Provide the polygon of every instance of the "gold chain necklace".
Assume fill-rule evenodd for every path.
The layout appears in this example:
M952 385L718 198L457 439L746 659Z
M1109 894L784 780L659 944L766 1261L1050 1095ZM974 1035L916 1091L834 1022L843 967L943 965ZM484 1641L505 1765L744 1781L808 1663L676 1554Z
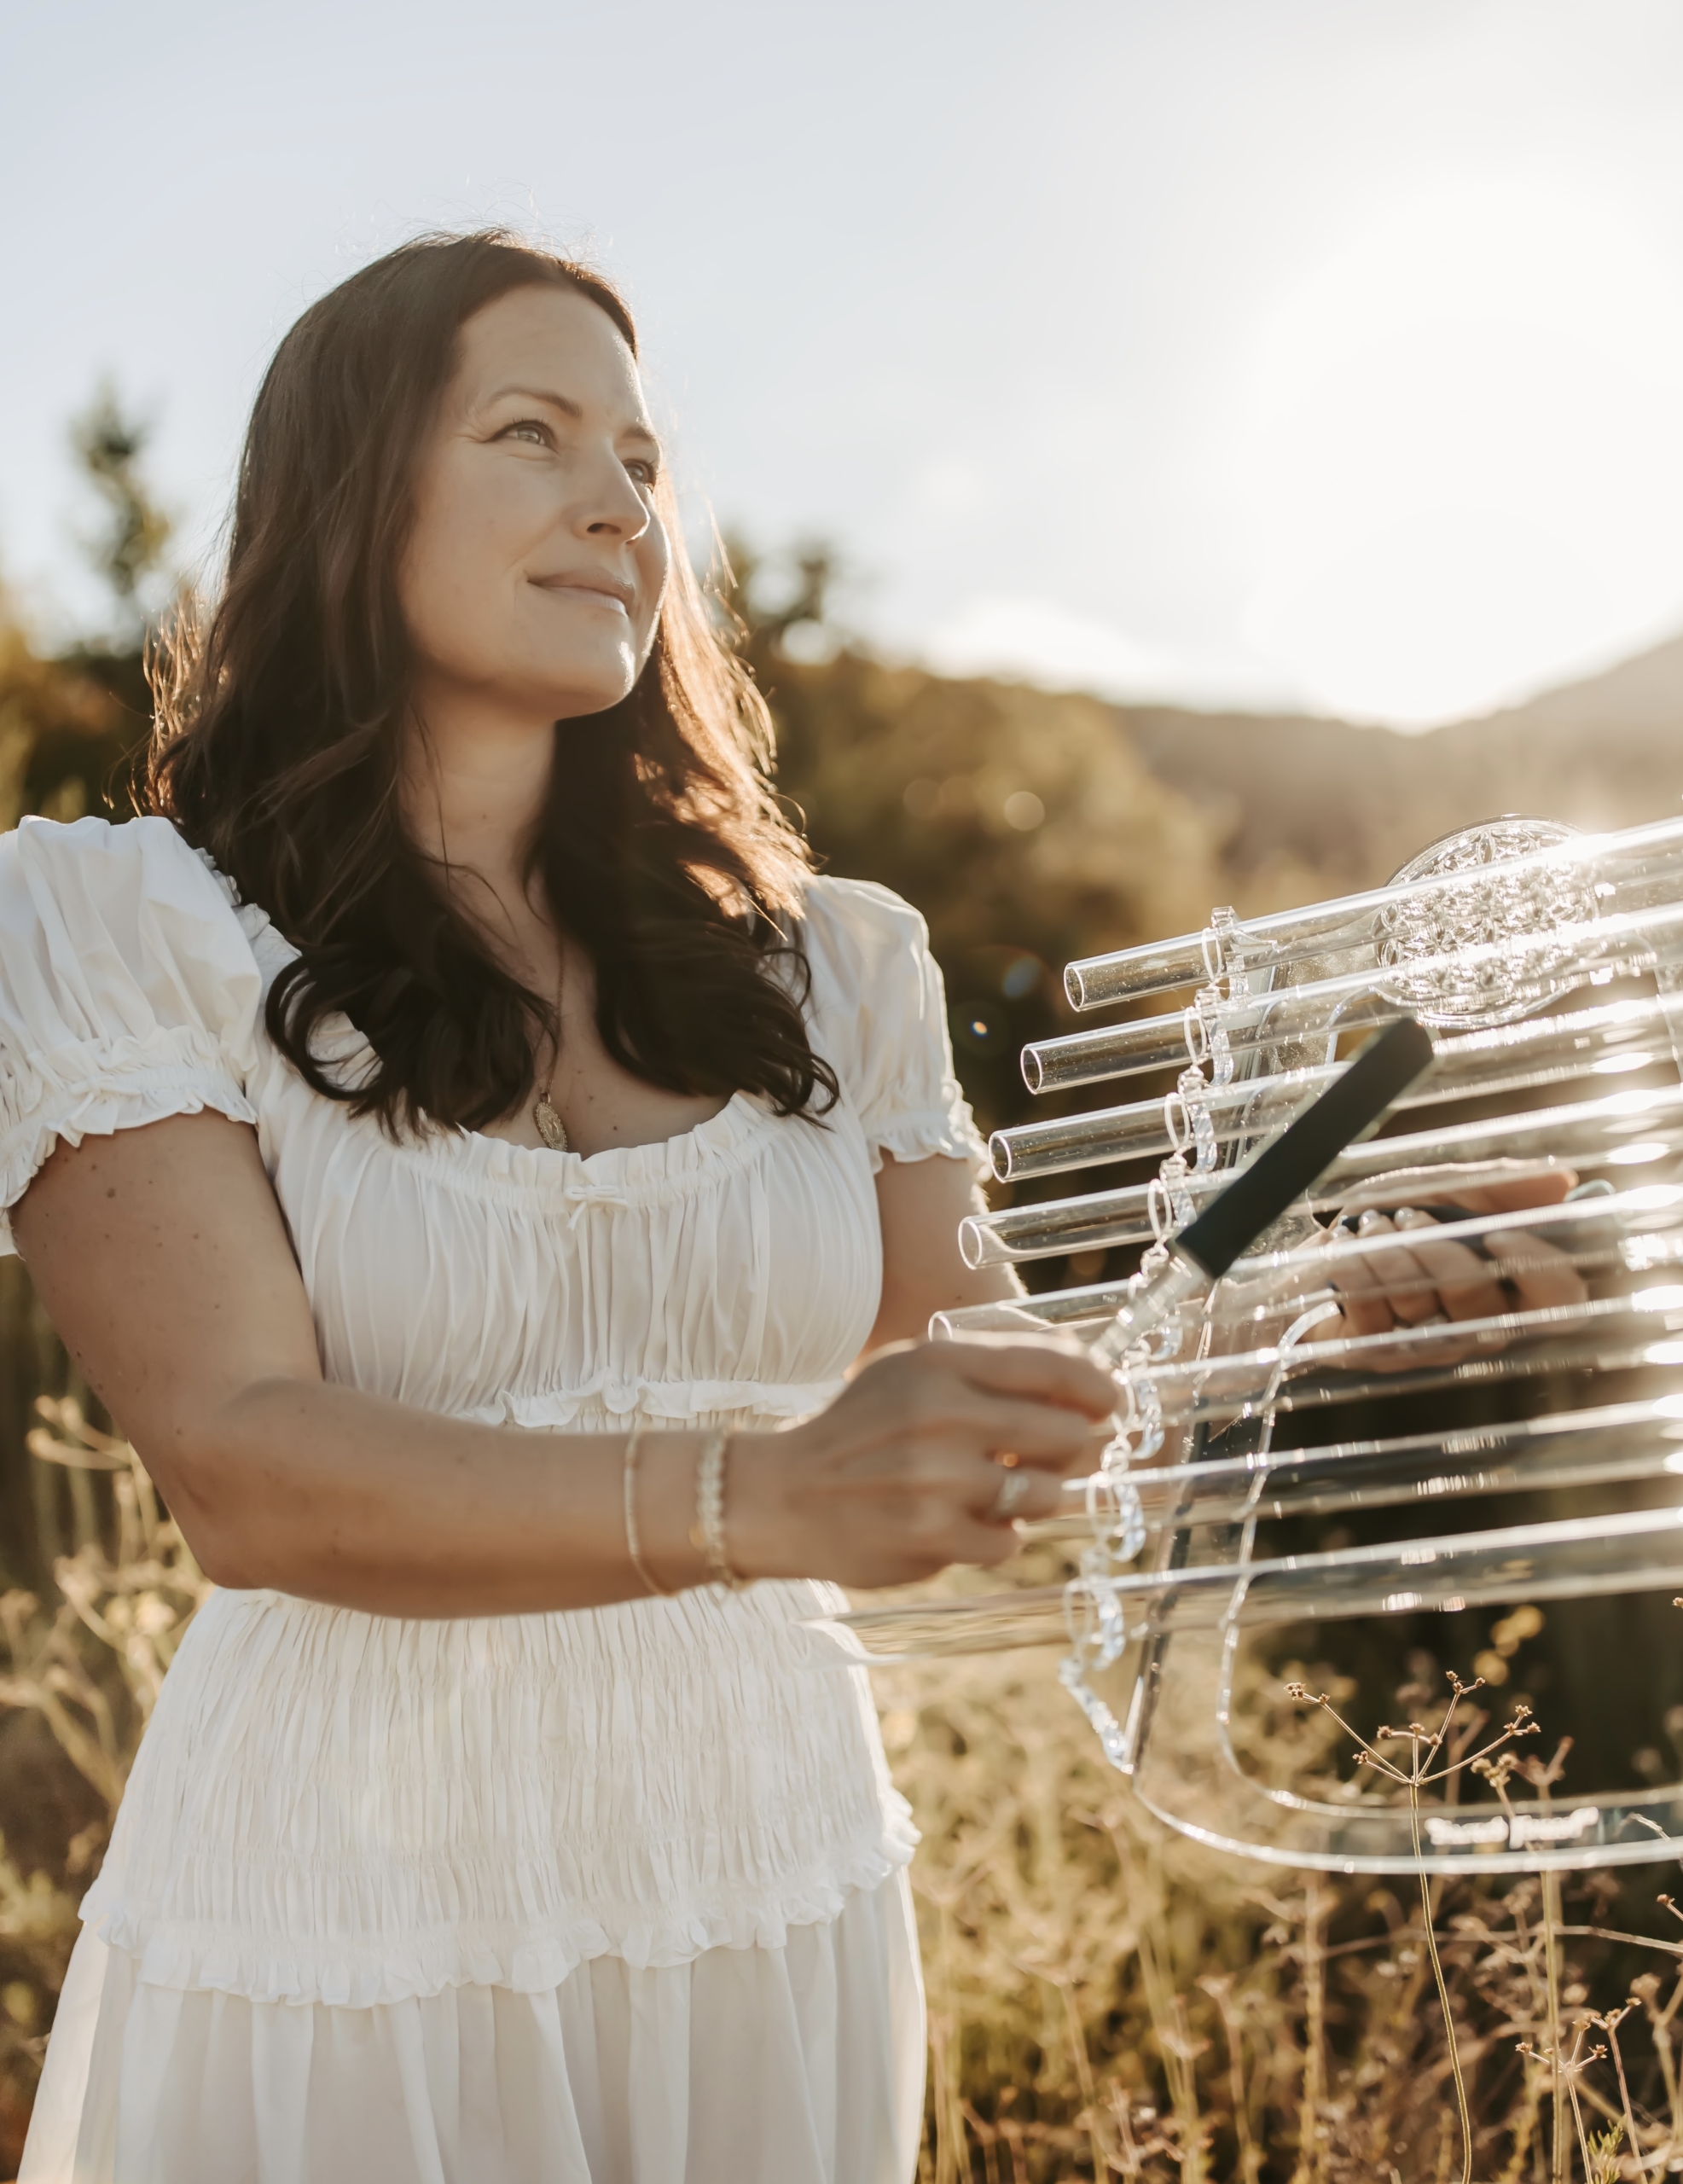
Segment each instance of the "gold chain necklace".
M553 1088L560 1055L560 1031L563 979L558 979L554 1030L551 1066L546 1081L540 1090L532 1110L532 1119L546 1147L555 1152L567 1151L569 1141L565 1125L553 1100Z

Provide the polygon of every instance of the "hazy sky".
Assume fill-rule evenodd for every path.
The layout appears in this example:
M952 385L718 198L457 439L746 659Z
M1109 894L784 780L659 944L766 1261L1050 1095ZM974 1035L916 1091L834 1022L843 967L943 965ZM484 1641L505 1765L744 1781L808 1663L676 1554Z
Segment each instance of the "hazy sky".
M505 0L496 8L418 0L55 0L8 9L0 34L0 567L38 616L87 613L65 425L104 372L157 421L154 472L199 550L214 537L247 406L273 342L320 290L418 227L502 218L590 251L630 291L685 482L759 543L827 535L858 572L848 612L879 642L952 667L1006 665L1124 693L1307 703L1412 723L1480 707L1683 626L1683 9L1674 0Z

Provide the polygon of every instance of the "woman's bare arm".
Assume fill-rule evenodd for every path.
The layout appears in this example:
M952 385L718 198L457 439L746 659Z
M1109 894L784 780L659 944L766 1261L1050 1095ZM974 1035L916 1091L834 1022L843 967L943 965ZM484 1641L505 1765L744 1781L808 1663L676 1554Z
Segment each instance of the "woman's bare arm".
M597 1443L461 1424L323 1381L310 1308L281 1213L249 1128L212 1115L183 1116L55 1151L14 1212L15 1234L34 1282L72 1354L147 1464L208 1575L229 1586L265 1586L396 1613L503 1612L555 1604L559 1589L575 1604L615 1599L637 1589L624 1552L618 1440ZM643 1525L667 1570L696 1562L661 1463L682 1465L682 1451L650 1449Z
M534 1433L463 1423L323 1380L307 1298L252 1130L206 1113L172 1118L55 1151L14 1211L15 1234L44 1304L78 1362L154 1476L207 1574L234 1587L267 1587L380 1613L461 1617L584 1606L641 1594L624 1547L622 1435ZM1113 1392L1106 1379L1068 1346L962 1344L893 1354L868 1368L829 1410L798 1429L732 1438L731 1549L747 1575L826 1575L860 1585L902 1582L955 1560L999 1561L1013 1548L1013 1535L984 1519L998 1478L992 1451L1013 1449L1037 1472L1023 1516L1055 1503L1057 1476L1093 1463ZM705 1573L688 1535L699 1434L662 1431L644 1437L638 1507L646 1558L669 1586L698 1582Z
M986 1209L968 1163L941 1156L904 1163L885 1155L876 1182L883 1242L884 1278L878 1317L867 1345L868 1352L892 1341L922 1337L934 1312L1001 1300L1022 1294L1022 1286L1008 1266L967 1269L958 1250L957 1230L965 1215Z

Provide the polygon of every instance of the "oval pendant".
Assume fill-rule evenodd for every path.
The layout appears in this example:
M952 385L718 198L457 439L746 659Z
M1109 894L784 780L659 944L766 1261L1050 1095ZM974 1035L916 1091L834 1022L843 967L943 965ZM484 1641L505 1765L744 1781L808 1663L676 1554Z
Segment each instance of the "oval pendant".
M568 1148L567 1132L546 1088L536 1101L532 1112L534 1123L546 1147L559 1153Z

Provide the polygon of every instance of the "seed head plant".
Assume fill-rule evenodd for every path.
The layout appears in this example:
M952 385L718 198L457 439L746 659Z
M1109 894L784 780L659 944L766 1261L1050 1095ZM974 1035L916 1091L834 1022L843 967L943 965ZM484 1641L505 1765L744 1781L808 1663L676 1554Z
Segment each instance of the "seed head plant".
M1476 1752L1445 1751L1460 1703L1484 1685L1482 1677L1466 1684L1451 1671L1449 1699L1435 1730L1415 1720L1402 1729L1381 1724L1372 1741L1360 1736L1335 1709L1327 1693L1312 1694L1300 1681L1286 1684L1287 1694L1301 1704L1312 1705L1326 1712L1356 1744L1355 1765L1369 1769L1407 1792L1413 1851L1419 1862L1423 1932L1443 2018L1460 2133L1462 2184L1471 2184L1473 2153L1472 2126L1449 1992L1436 1940L1435 1905L1423 1856L1420 1791L1452 1780L1465 1770L1492 1774L1499 1754L1507 1757L1516 1740L1538 1734L1529 1705L1520 1704L1500 1734ZM1380 1745L1408 1745L1406 1766L1380 1750Z

